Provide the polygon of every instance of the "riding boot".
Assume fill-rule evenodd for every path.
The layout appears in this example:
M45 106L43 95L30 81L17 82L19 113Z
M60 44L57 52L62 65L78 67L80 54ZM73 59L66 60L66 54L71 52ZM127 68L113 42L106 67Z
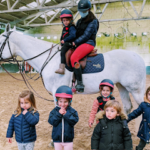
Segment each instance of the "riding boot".
M65 74L65 64L61 63L59 66L59 69L54 72L60 74Z
M136 146L136 150L143 150L146 145L146 142L143 140L141 138L138 146Z
M81 67L79 63L76 63L74 67L74 71L77 81L77 85L75 87L78 92L84 92L84 86L82 80L82 71Z
M143 148L141 148L137 146L136 145L136 150L143 150Z

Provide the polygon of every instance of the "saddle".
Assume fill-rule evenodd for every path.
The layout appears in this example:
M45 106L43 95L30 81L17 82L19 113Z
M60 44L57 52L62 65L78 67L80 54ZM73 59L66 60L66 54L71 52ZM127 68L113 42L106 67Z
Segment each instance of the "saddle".
M97 55L97 49L94 49L93 51L79 61L80 64L82 69L84 69L86 65L87 59L87 57L93 57ZM66 63L68 67L71 67L70 58L73 53L75 50L71 48L71 49L68 50L65 55L66 57Z

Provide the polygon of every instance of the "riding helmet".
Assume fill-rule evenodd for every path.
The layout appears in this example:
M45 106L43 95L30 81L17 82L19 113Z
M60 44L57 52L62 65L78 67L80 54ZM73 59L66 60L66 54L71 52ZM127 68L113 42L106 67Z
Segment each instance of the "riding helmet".
M71 88L67 86L63 85L64 86L60 86L56 91L55 96L56 98L60 98L59 97L72 99L73 95L72 97L73 94ZM69 101L72 102L72 101L73 100Z
M72 12L68 9L64 9L61 13L60 16L61 20L63 18L73 18L73 16Z
M86 11L90 9L91 9L91 2L88 0L80 0L78 4L78 11Z
M114 87L114 83L109 79L106 79L102 80L99 86L99 90L101 87L102 86L108 86L112 88L113 91Z

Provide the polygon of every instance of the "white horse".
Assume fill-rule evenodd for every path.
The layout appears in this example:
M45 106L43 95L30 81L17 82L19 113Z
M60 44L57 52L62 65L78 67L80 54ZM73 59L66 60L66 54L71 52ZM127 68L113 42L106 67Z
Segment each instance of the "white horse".
M137 103L140 104L143 100L145 88L146 73L145 64L142 58L137 54L133 52L119 49L120 50L115 50L105 53L104 54L105 67L103 71L98 73L83 74L83 82L85 86L84 93L81 94L91 94L99 92L99 86L100 82L104 79L109 79L113 81L116 85L118 87L122 102L123 102L124 109L128 114L132 107L131 101L129 96L129 92L131 93ZM25 35L21 35L15 32L10 33L9 40L11 52L13 56L20 56L24 59L27 59L33 57L50 48L53 43L48 42L33 38L29 36ZM52 93L55 101L55 93L57 88L62 85L66 85L71 87L72 81L72 72L65 70L65 75L56 74L55 71L59 66L60 62L60 52L58 52L49 62L46 66L42 72L43 80L44 80L45 88ZM29 64L39 72L41 71L41 68L47 57L49 53L48 51L42 55L32 60L28 61ZM11 56L8 45L7 42L3 50L2 57L4 59L10 58ZM7 35L9 29L4 33L0 36L0 47L6 39L3 35ZM50 55L52 56L57 50L59 46L55 46Z

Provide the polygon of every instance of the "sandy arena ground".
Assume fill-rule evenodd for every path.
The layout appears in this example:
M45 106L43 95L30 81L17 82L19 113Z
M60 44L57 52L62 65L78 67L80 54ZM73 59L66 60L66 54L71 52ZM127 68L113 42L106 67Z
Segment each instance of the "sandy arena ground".
M17 101L18 95L21 91L27 89L27 88L24 82L15 80L15 79L4 73L1 73L0 76L0 150L17 150L17 144L14 138L13 139L13 143L9 144L6 139L6 133L9 121L9 120L17 105ZM90 146L91 136L95 125L91 128L88 127L88 122L89 116L94 99L100 94L94 94L92 95L74 95L72 106L74 108L78 111L79 117L79 121L76 125L75 128L74 149L75 150L90 150ZM35 143L35 150L54 150L54 148L48 146L51 140L51 136L52 126L47 122L49 114L49 113L54 107L54 103L43 100L39 98L36 98L37 106L38 109L40 114L40 120L37 126L36 125L37 133L37 140ZM43 86L43 85L40 79L37 81L30 81L31 84L34 88L40 95L49 99L53 99L53 97L49 96L49 95ZM138 125L135 125L135 121L134 120L129 123L129 127L131 131L132 135L134 150L137 143L138 145L139 139L136 135L137 134L136 129ZM115 88L113 95L117 98L116 99L120 101L120 98L119 93L116 87ZM146 89L150 84L150 74L147 78L146 85ZM16 78L20 78L22 77L18 74L13 74ZM150 150L150 145L147 145L145 149L143 150ZM132 97L131 96L133 104L133 108L137 108L134 102Z

